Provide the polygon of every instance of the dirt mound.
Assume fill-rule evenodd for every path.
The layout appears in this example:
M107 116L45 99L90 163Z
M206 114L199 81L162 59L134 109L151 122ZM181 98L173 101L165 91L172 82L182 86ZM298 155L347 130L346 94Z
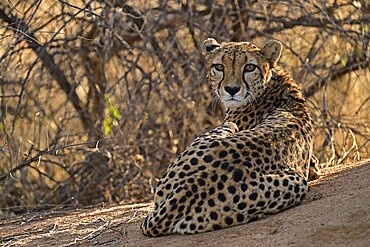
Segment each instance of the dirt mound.
M217 231L191 236L174 235L157 238L148 238L143 236L140 231L139 226L144 216L150 209L150 204L140 204L120 206L104 209L90 209L70 211L58 211L30 214L8 220L0 220L0 245L5 246L18 246L31 245L48 246L52 245L63 246L79 245L86 246L96 245L113 246L121 245L128 246L266 246L370 246L370 161L359 162L359 163L340 166L324 170L322 178L311 183L312 187L308 197L302 205L252 223Z

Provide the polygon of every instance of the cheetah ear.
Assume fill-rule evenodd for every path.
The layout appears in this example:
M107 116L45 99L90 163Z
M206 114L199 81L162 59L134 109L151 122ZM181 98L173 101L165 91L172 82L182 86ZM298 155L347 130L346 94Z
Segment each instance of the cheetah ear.
M269 40L260 51L261 54L268 59L271 68L276 66L276 64L280 57L282 49L282 43L276 40Z
M216 49L220 47L220 45L216 40L212 38L210 38L206 39L203 43L203 52L204 54L208 54L215 50Z

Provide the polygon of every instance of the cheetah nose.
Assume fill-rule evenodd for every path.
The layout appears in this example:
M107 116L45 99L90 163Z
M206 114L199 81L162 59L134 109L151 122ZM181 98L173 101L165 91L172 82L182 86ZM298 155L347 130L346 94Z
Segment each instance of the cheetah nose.
M239 92L240 88L239 86L226 86L225 89L225 91L231 95L232 96L233 96L237 93Z

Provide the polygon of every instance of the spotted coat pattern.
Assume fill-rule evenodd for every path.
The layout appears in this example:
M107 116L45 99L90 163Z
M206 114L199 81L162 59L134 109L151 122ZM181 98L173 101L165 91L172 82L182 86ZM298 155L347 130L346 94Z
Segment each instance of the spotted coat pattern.
M261 49L247 42L218 44L214 39L209 39L204 42L203 48L208 62L208 77L216 93L227 109L224 124L196 138L176 160L170 164L157 185L154 201L154 209L146 218L140 227L145 236L157 236L174 233L193 234L229 227L249 222L299 204L308 192L308 176L316 177L316 160L313 156L313 122L299 87L291 77L276 66L277 61L280 57L281 45L278 41L270 41Z

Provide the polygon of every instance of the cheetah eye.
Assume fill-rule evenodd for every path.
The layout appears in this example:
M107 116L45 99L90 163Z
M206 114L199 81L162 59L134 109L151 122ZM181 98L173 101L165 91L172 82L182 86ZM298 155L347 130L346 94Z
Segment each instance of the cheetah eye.
M246 66L245 64L244 71L248 72L252 72L256 69L256 65L252 64L247 64Z
M222 64L213 64L213 67L218 71L224 71L224 65Z

